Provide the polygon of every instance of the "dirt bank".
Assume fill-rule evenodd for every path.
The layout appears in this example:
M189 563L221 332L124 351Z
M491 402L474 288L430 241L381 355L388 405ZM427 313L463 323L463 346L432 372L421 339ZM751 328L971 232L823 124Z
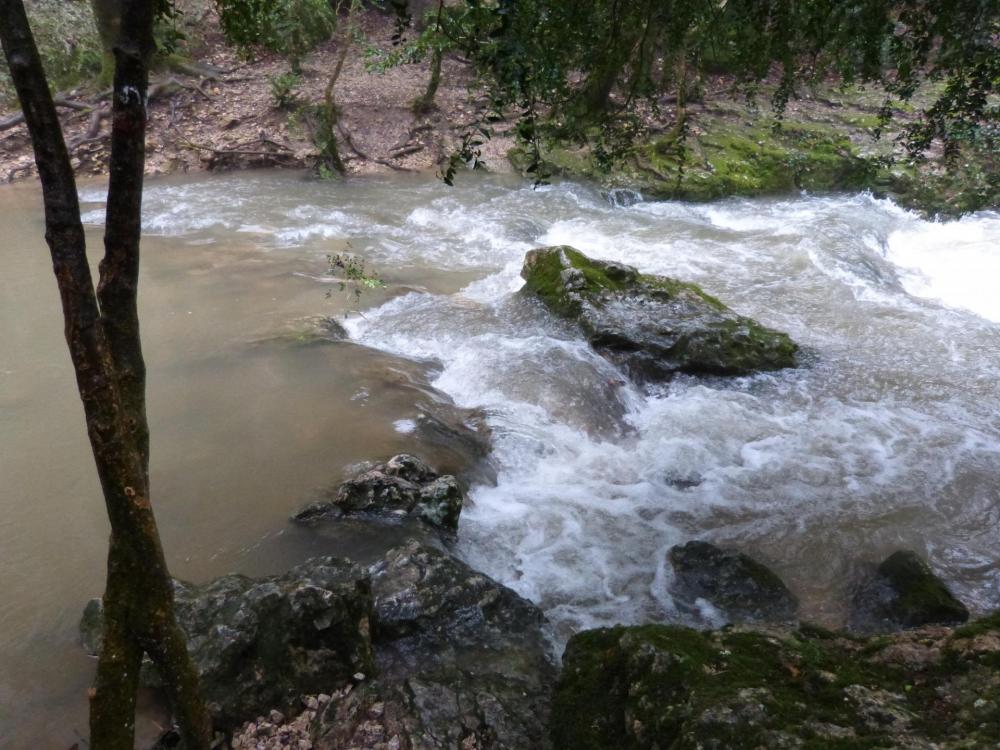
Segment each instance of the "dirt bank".
M323 103L327 83L340 55L339 39L332 40L306 58L300 83L292 90L297 104L281 109L274 98L272 80L289 72L288 63L277 55L263 53L256 60L244 61L224 42L214 10L204 8L193 20L202 32L194 51L197 64L174 63L152 75L146 171L150 175L199 170L267 166L305 168L315 166L319 154L311 136L314 123L308 105ZM430 75L428 62L400 66L385 73L369 72L361 48L352 44L333 92L341 115L337 138L348 173L434 170L485 106L484 98L470 91L471 76L466 66L453 59L445 59L435 109L419 117L412 112L412 100L424 90ZM80 87L61 94L64 131L78 175L106 174L110 141L107 97ZM17 117L16 109L0 115L0 179L9 182L35 175L29 136L23 124L3 128ZM371 10L359 18L362 29L375 44L390 46L393 27L386 16ZM484 159L491 169L509 169L505 155L513 141L502 136L484 148Z

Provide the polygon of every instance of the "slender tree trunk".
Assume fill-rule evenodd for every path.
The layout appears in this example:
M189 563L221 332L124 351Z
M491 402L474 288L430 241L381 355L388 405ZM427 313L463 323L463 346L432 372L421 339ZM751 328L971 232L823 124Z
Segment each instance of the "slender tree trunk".
M675 67L676 87L677 91L676 98L676 112L675 121L671 134L674 139L678 141L684 137L687 129L688 106L688 39L686 34L679 47Z
M102 66L100 77L102 85L108 85L112 82L114 71L114 45L119 36L121 20L121 0L90 0L91 7L99 37L102 45Z
M74 176L51 94L21 0L0 0L0 37L33 144L43 192L47 239L62 302L66 337L85 414L89 436L111 526L104 608L104 634L91 709L91 747L97 750L133 750L135 700L142 655L147 652L162 673L187 750L208 750L211 740L211 722L199 692L197 674L173 614L173 591L150 502L148 428L145 410L145 371L140 344L137 305L141 203L146 114L147 60L152 51L153 0L123 0L120 41L115 47L116 65L113 112L112 149L104 257L96 294L89 266Z
M340 155L337 138L337 127L340 117L340 112L335 99L335 86L343 69L350 44L347 35L343 33L339 42L340 50L334 70L330 76L324 92L324 107L318 123L318 134L315 140L320 147L322 163L326 167L342 175L346 172L346 168Z
M438 47L434 51L431 59L430 70L431 75L426 89L424 93L414 101L412 107L414 114L421 115L428 113L434 107L434 103L441 79L443 57L443 53L442 49Z

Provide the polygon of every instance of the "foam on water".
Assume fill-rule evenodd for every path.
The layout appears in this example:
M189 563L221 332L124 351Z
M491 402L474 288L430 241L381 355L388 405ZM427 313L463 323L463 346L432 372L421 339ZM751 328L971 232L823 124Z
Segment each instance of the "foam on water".
M542 188L470 178L455 191L432 182L372 182L298 189L293 202L273 180L256 184L252 224L276 227L271 238L276 251L320 253L328 240L346 240L375 266L478 270L479 278L452 294L405 293L347 323L352 337L373 347L441 363L435 384L463 406L484 408L493 430L497 485L473 487L458 546L465 559L544 606L562 637L578 627L653 619L714 621L709 607L679 608L669 594L668 548L691 538L708 538L755 552L774 564L806 601L807 615L836 617L831 592L841 592L857 557L872 559L901 546L918 547L974 607L1000 606L1000 573L995 562L999 525L1000 405L995 385L1000 374L1000 298L989 286L1000 274L1000 218L990 213L937 225L870 196L726 201L705 206L608 198L585 186L562 184ZM740 312L787 331L803 346L804 368L780 373L728 380L680 378L656 392L641 392L585 344L574 329L516 293L523 254L533 246L568 243L589 254L696 281ZM200 219L193 202L213 204L204 214L235 228L250 223L239 197L251 190L238 177L208 184L237 199L231 212L199 190L147 192L153 226L197 235Z
M1000 275L1000 216L993 214L944 223L931 223L915 221L911 225L893 231L887 242L887 257L902 269L901 281L908 292L917 296L940 301L951 306L964 308L995 322L1000 322L1000 291L996 288Z

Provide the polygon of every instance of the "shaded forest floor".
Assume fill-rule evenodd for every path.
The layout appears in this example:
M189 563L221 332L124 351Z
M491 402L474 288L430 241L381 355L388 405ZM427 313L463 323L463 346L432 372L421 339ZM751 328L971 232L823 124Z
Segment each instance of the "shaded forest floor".
M224 42L214 10L205 7L186 20L199 30L197 42L189 46L187 59L174 58L163 62L151 77L147 163L147 174L250 167L313 168L321 155L315 141L327 85L341 53L336 37L308 56L298 80L280 104L275 94L276 81L290 74L287 60L267 52L248 62ZM362 49L352 44L333 91L340 118L337 129L338 148L349 173L433 170L460 140L462 134L484 110L485 98L469 91L472 78L466 66L454 60L445 59L435 107L425 114L414 115L411 102L426 89L430 74L428 62L400 66L383 73L368 71ZM107 92L95 92L89 83L60 93L73 107L62 106L64 129L78 175L99 175L106 172L110 145ZM27 130L23 125L3 128L18 116L14 106L0 116L0 179L9 182L34 175L34 162ZM371 10L359 19L364 32L375 44L389 47L393 27L388 17ZM486 147L484 157L491 168L508 169L505 154L513 141L502 135Z

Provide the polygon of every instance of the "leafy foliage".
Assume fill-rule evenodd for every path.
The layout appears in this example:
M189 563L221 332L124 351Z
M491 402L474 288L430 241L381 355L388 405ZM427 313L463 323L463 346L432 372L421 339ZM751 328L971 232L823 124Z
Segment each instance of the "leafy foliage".
M301 76L292 72L288 72L272 76L269 80L271 96L276 108L284 110L294 109L299 103L299 96L296 90L302 82Z
M414 40L389 51L368 52L379 68L419 60L433 49L448 49L472 62L494 101L489 119L514 112L518 135L534 156L531 165L540 170L539 143L546 139L590 144L606 164L615 161L642 139L644 123L670 112L674 123L673 139L682 152L689 103L699 98L706 75L725 71L751 101L767 91L779 126L786 107L801 86L824 80L880 84L889 95L883 108L883 128L900 102L911 101L925 83L937 86L936 97L901 134L911 155L918 155L940 143L946 154L958 155L963 143L990 141L995 151L998 111L996 92L1000 77L1000 0L530 0L468 0L440 5L439 20Z
M327 275L338 278L339 291L352 295L355 300L359 301L364 291L382 288L386 286L385 282L380 279L376 273L367 269L365 259L349 253L327 255L328 267ZM327 292L327 298L331 297L333 293Z
M101 67L101 43L96 31L90 6L88 2L66 2L62 0L37 0L26 4L31 24L47 75L52 86L57 90L71 87L97 73ZM0 62L0 102L14 102L14 92L4 63Z
M226 0L217 0L221 24L227 39L230 43L247 51L258 45L287 56L294 73L300 73L302 60L314 47L330 38L336 26L336 15L329 0Z

